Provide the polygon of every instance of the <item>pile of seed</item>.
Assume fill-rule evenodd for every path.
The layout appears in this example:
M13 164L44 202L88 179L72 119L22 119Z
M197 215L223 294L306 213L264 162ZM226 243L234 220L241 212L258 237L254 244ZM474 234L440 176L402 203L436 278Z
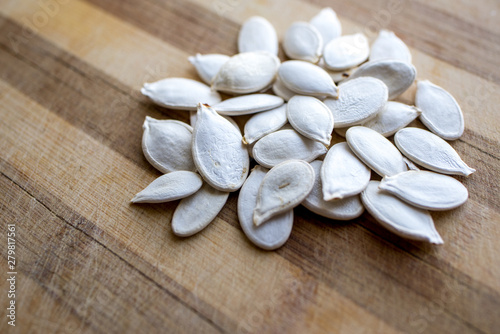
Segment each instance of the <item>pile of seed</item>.
M363 33L342 36L340 23L332 8L325 8L308 22L295 22L287 29L281 45L289 60L282 62L277 58L279 44L275 28L264 17L252 17L242 25L238 39L238 54L231 56L216 54L197 55L189 58L204 83L186 78L169 78L144 85L141 92L160 106L190 111L190 125L177 120L157 120L146 116L142 144L145 158L163 174L133 198L132 203L156 203L181 199L172 217L172 230L176 235L186 237L201 231L216 217L227 201L229 193L239 190L237 209L239 221L246 236L257 246L269 250L282 246L289 237L293 224L293 208L301 204L318 215L337 220L351 220L360 216L365 208L383 226L402 237L438 244L443 243L428 210L449 210L461 205L468 199L468 191L458 180L445 174L468 176L473 172L446 141L458 139L464 131L463 114L455 99L444 89L428 81L417 81L415 107L393 101L416 81L416 69L412 64L409 48L393 32L382 30L371 46ZM249 115L243 134L231 116ZM406 126L418 117L429 130ZM333 131L346 138L345 142L331 144ZM233 96L222 101L220 93ZM271 87L275 95L266 93Z

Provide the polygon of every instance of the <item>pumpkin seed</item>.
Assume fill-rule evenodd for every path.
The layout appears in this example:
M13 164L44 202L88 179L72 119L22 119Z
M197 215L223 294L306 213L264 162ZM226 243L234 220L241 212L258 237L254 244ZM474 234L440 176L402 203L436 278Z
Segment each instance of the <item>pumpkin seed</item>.
M318 66L305 61L295 60L290 60L282 63L278 71L279 77L284 85L289 89L300 95L306 95L319 97L326 96L337 98L338 96L338 89L332 79L325 70Z
M191 146L193 128L187 124L183 122L175 120L158 120L147 116L143 125L142 147L144 155L150 164L163 173L167 173L180 170L192 171L196 171L196 167L193 160Z
M323 194L323 200L328 201L341 199L358 194L365 188L370 180L371 172L369 168L353 153L346 142L342 142L336 144L331 147L325 157L321 170L321 175Z
M198 53L196 56L192 56L188 57L189 62L194 66L197 72L200 77L206 84L210 85L213 79L218 72L222 66L230 57L226 55L220 54L208 54L202 55Z
M276 31L271 23L263 17L259 16L253 16L244 22L239 32L238 39L238 47L239 53L261 51L266 51L273 55L278 55L278 39Z
M442 138L448 140L456 140L464 133L464 118L460 107L457 102L451 94L442 88L434 84L427 80L417 82L417 89L415 99L415 103L422 111L420 118L423 124L433 132Z
M430 210L447 210L455 208L465 203L468 198L468 192L466 187L454 178L449 176L428 171L410 171L390 176L385 176L378 187L396 196L406 202L420 208Z
M323 199L322 180L320 170L321 172L323 162L319 160L316 160L310 163L315 172L315 179L313 187L308 196L303 200L302 205L312 212L327 218L339 220L349 220L357 218L363 213L364 209L360 199L359 195L352 196L332 201L326 201Z
M432 218L428 211L413 206L402 201L396 197L379 189L380 182L376 181L371 181L361 194L361 199L368 212L383 226L392 232L402 237L410 239L429 242L435 244L443 244L443 241L436 229Z
M242 143L242 135L230 122L216 112L213 108L199 104L197 119L193 132L192 151L195 164L199 172L205 181L218 190L231 192L240 188L247 176L249 167L249 158L248 153L245 147Z
M266 174L261 183L258 191L257 200L253 216L253 223L257 226L277 215L290 210L299 205L310 192L314 184L314 171L310 164L302 160L289 160L275 166Z
M143 190L134 196L134 198L130 201L133 203L160 203L180 199L191 195L200 189L202 185L202 178L197 173L188 171L176 171L162 175L156 179Z
M361 126L356 126L349 128L346 134L346 139L349 146L359 159L381 176L392 175L407 171L407 167L400 152L398 150L389 140L374 130Z
M361 33L341 36L332 40L327 44L325 46L323 53L323 58L328 69L336 71L343 71L359 65L367 60L369 55L369 45L368 40L365 35Z
M275 108L271 110L261 112L254 115L246 122L244 128L244 132L243 143L248 145L253 143L266 135L278 130L287 123L287 118L286 114L287 106L288 105L284 104L279 107Z
M260 248L267 250L273 250L282 246L288 239L291 233L294 215L292 209L284 212L271 218L264 224L257 226L253 223L253 215L255 207L257 203L257 197L260 186L268 170L258 165L252 171L240 190L238 198L237 209L239 221L243 231L250 241Z
M378 132L384 136L388 137L394 134L399 130L405 127L419 116L421 112L418 108L394 101L388 101L383 109L373 118L361 124L364 126L372 129Z
M211 90L210 87L198 81L184 78L168 78L152 83L145 83L141 91L141 93L149 98L155 103L164 107L183 110L196 110L198 103L205 103L210 105L215 104L221 101L219 93Z
M328 147L332 138L331 134L334 127L334 119L330 110L326 105L315 97L296 95L289 100L287 107L287 118L289 122L295 130L304 136L313 140L318 141Z
M361 77L373 77L382 80L388 88L389 94L389 100L393 100L407 90L413 83L416 77L416 68L411 64L403 61L390 59L383 59L381 60L370 61L360 66L349 78L349 80Z
M415 163L433 171L445 174L459 175L468 176L476 170L471 168L462 160L457 152L444 140L438 136L426 130L410 127L399 130L395 135L394 140L396 145L403 154Z
M328 98L324 100L324 103L332 112L336 127L347 127L361 123L374 117L383 109L386 104L388 96L388 91L386 86L381 80L370 77L362 77L355 80L351 80L344 82L340 85L340 95L338 99L334 99Z
M317 63L320 59L323 48L323 41L320 32L312 25L307 22L295 22L286 30L282 45L286 55L291 59L307 61L313 63Z
M332 40L336 38L341 36L342 30L341 24L335 12L332 8L327 7L322 9L319 13L312 18L309 22L312 25L319 31L321 35L323 40L323 44L325 45Z
M273 92L278 96L282 98L286 101L287 101L296 94L295 92L289 89L284 85L279 77L277 77L272 87Z
M379 33L378 37L373 43L371 47L369 60L372 61L384 59L395 59L410 63L412 62L412 57L410 51L406 45L401 39L396 36L394 32L382 29Z
M250 94L227 99L213 106L212 107L220 114L234 116L256 113L261 111L268 110L281 106L284 102L284 100L278 96L267 94Z
M258 92L270 87L275 79L280 63L279 59L274 55L267 52L246 52L232 56L220 69L213 80L212 85L212 89L231 94L242 94Z
M282 162L292 159L297 159L304 160L308 162L312 161L321 155L327 152L326 146L316 141L310 139L303 136L293 129L284 129L268 134L255 143L252 153L253 158L261 165L267 168L271 168Z
M208 183L203 183L202 187L194 194L181 200L174 212L171 223L173 233L178 236L187 237L197 233L204 229L209 224L214 220L225 204L229 196L229 192L223 192L213 188Z

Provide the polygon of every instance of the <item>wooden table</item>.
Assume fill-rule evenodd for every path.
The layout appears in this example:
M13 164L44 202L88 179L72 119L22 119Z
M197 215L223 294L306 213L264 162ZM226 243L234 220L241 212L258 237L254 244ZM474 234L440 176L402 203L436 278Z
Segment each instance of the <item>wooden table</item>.
M498 333L500 326L499 104L500 68L500 3L495 0L456 1L446 0L310 1L174 0L170 1L64 0L26 1L0 0L0 207L1 227L0 333L249 333L374 333L462 333L471 332ZM129 205L131 197L160 175L144 158L141 149L142 124L146 116L188 121L188 113L155 107L138 92L143 83L174 76L198 78L187 57L198 52L235 54L238 28L251 15L263 15L274 24L280 36L293 21L308 20L325 6L332 6L339 14L345 33L365 32L372 41L378 28L394 30L411 48L419 79L428 79L450 91L462 106L467 126L463 137L452 143L464 160L478 171L468 178L459 178L470 191L470 201L456 210L431 214L446 244L437 246L403 240L378 225L368 213L352 222L330 221L297 207L292 235L283 248L273 252L261 251L247 241L236 218L237 193L230 196L226 206L210 226L193 237L182 239L173 236L169 221L178 202L153 205ZM15 267L8 268L8 224L15 229ZM16 301L16 328L10 327L6 313L12 299ZM15 298L8 297L10 271L15 271ZM402 99L412 103L411 89Z

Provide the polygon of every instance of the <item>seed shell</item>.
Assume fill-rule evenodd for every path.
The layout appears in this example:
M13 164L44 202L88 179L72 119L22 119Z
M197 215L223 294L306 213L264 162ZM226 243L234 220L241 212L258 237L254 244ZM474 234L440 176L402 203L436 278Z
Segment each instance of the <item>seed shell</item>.
M254 210L253 219L254 225L259 226L264 222L277 215L290 210L299 205L310 192L314 184L314 170L310 164L302 160L289 160L275 166L266 174L261 183L258 192L257 199L257 203Z
M267 94L250 94L249 95L245 95L227 99L213 106L213 107L219 114L224 115L234 116L250 114L272 109L280 106L285 102L282 98L278 96Z
M246 148L242 142L242 135L230 122L216 112L213 108L199 104L197 119L194 129L192 146L193 158L199 172L205 181L218 190L231 192L239 189L248 175L249 167L249 157Z
M323 48L323 42L321 34L314 26L307 22L298 21L292 24L285 33L282 45L286 55L291 59L307 61L313 63L317 63L321 56Z
M271 218L264 224L257 226L253 223L253 213L256 205L259 188L268 170L258 165L252 171L240 190L238 198L237 209L239 221L243 231L250 241L260 248L267 250L273 250L282 246L288 239L291 233L293 222L293 210L289 210Z
M322 9L319 13L312 18L309 23L315 27L319 31L321 35L323 40L323 44L325 45L332 40L336 38L341 36L342 32L341 24L335 12L332 8L327 7Z
M295 95L298 94L286 87L278 76L273 84L272 89L275 94L280 97L287 101Z
M384 136L388 137L394 134L401 129L405 127L419 116L421 112L418 108L394 101L388 101L383 109L373 118L361 124L366 127L368 127L378 132Z
M206 84L210 85L213 79L218 72L222 66L230 57L226 55L220 54L208 54L202 55L198 53L196 56L192 56L188 57L189 62L194 66L197 72L200 77Z
M410 51L406 45L401 39L396 36L394 32L382 29L379 33L378 37L373 43L371 47L370 54L370 61L385 59L395 59L410 63L412 62L412 57Z
M450 144L438 136L426 130L412 127L408 127L398 131L394 136L394 140L396 145L402 153L412 161L417 164L433 171L445 174L468 176L476 170L469 167L460 157Z
M468 198L468 192L466 187L461 183L452 177L428 171L409 171L391 176L387 176L382 179L379 188L396 196L406 202L420 208L430 210L447 210L455 208L465 203Z
M403 159L403 157L396 147L386 138L374 130L361 126L356 126L349 128L346 134L346 139L350 148L357 157L378 174L382 177L388 175L394 175L402 172L407 171L407 166Z
M361 33L341 36L332 40L327 44L325 46L323 54L323 58L328 69L336 71L343 71L359 65L367 60L369 56L369 45L368 40L365 35Z
M410 205L394 196L379 189L380 182L371 180L367 187L361 194L361 198L364 205L368 212L383 226L392 232L402 237L414 240L425 241L435 244L443 244L443 241L436 229L432 218L428 211Z
M276 31L272 24L266 19L260 16L253 16L244 22L239 32L238 39L238 47L239 53L261 51L266 51L273 55L278 55L278 39Z
M245 123L244 129L244 133L243 142L248 145L253 143L266 135L278 130L287 123L287 118L286 114L287 106L288 105L284 104L276 108L266 111L261 112L254 115Z

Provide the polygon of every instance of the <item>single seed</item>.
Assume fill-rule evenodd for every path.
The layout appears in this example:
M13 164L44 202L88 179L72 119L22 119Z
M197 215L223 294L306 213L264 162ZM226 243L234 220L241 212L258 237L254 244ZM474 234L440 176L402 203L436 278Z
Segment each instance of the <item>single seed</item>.
M341 36L342 30L341 24L335 12L332 8L327 7L322 9L322 10L308 22L315 27L319 31L321 35L323 40L323 44L325 45L332 40L336 38Z
M261 51L266 51L273 55L278 55L278 39L276 31L271 23L263 17L259 16L253 16L244 22L240 30L238 37L238 47L239 53Z
M284 104L280 106L271 110L261 112L254 115L245 123L244 129L244 133L243 142L248 145L253 143L266 135L276 131L280 128L287 123L286 111L288 105Z
M222 66L230 57L226 55L218 54L208 54L202 55L198 53L196 56L192 56L188 57L189 62L194 66L197 72L200 77L206 84L210 85L213 79L218 72Z
M328 69L336 71L343 71L359 65L367 60L369 55L369 47L368 40L365 35L361 33L357 33L357 34L341 36L332 40L327 44L325 45L323 57L326 65Z
M283 42L283 48L287 56L292 59L307 61L313 63L317 63L321 56L323 48L323 40L321 34L314 26L307 22L295 22L286 30Z
M280 106L284 103L283 99L277 96L268 94L250 94L249 95L245 95L227 99L213 106L213 107L219 114L224 115L236 116L250 114L272 109Z
M385 59L395 59L410 63L412 62L412 57L410 51L404 42L394 34L394 32L382 29L379 33L377 38L374 42L371 47L370 54L370 61Z
M401 129L405 127L419 116L421 112L418 108L394 101L388 101L382 110L372 119L361 124L364 126L370 128L378 132L384 136L388 137L394 134Z

